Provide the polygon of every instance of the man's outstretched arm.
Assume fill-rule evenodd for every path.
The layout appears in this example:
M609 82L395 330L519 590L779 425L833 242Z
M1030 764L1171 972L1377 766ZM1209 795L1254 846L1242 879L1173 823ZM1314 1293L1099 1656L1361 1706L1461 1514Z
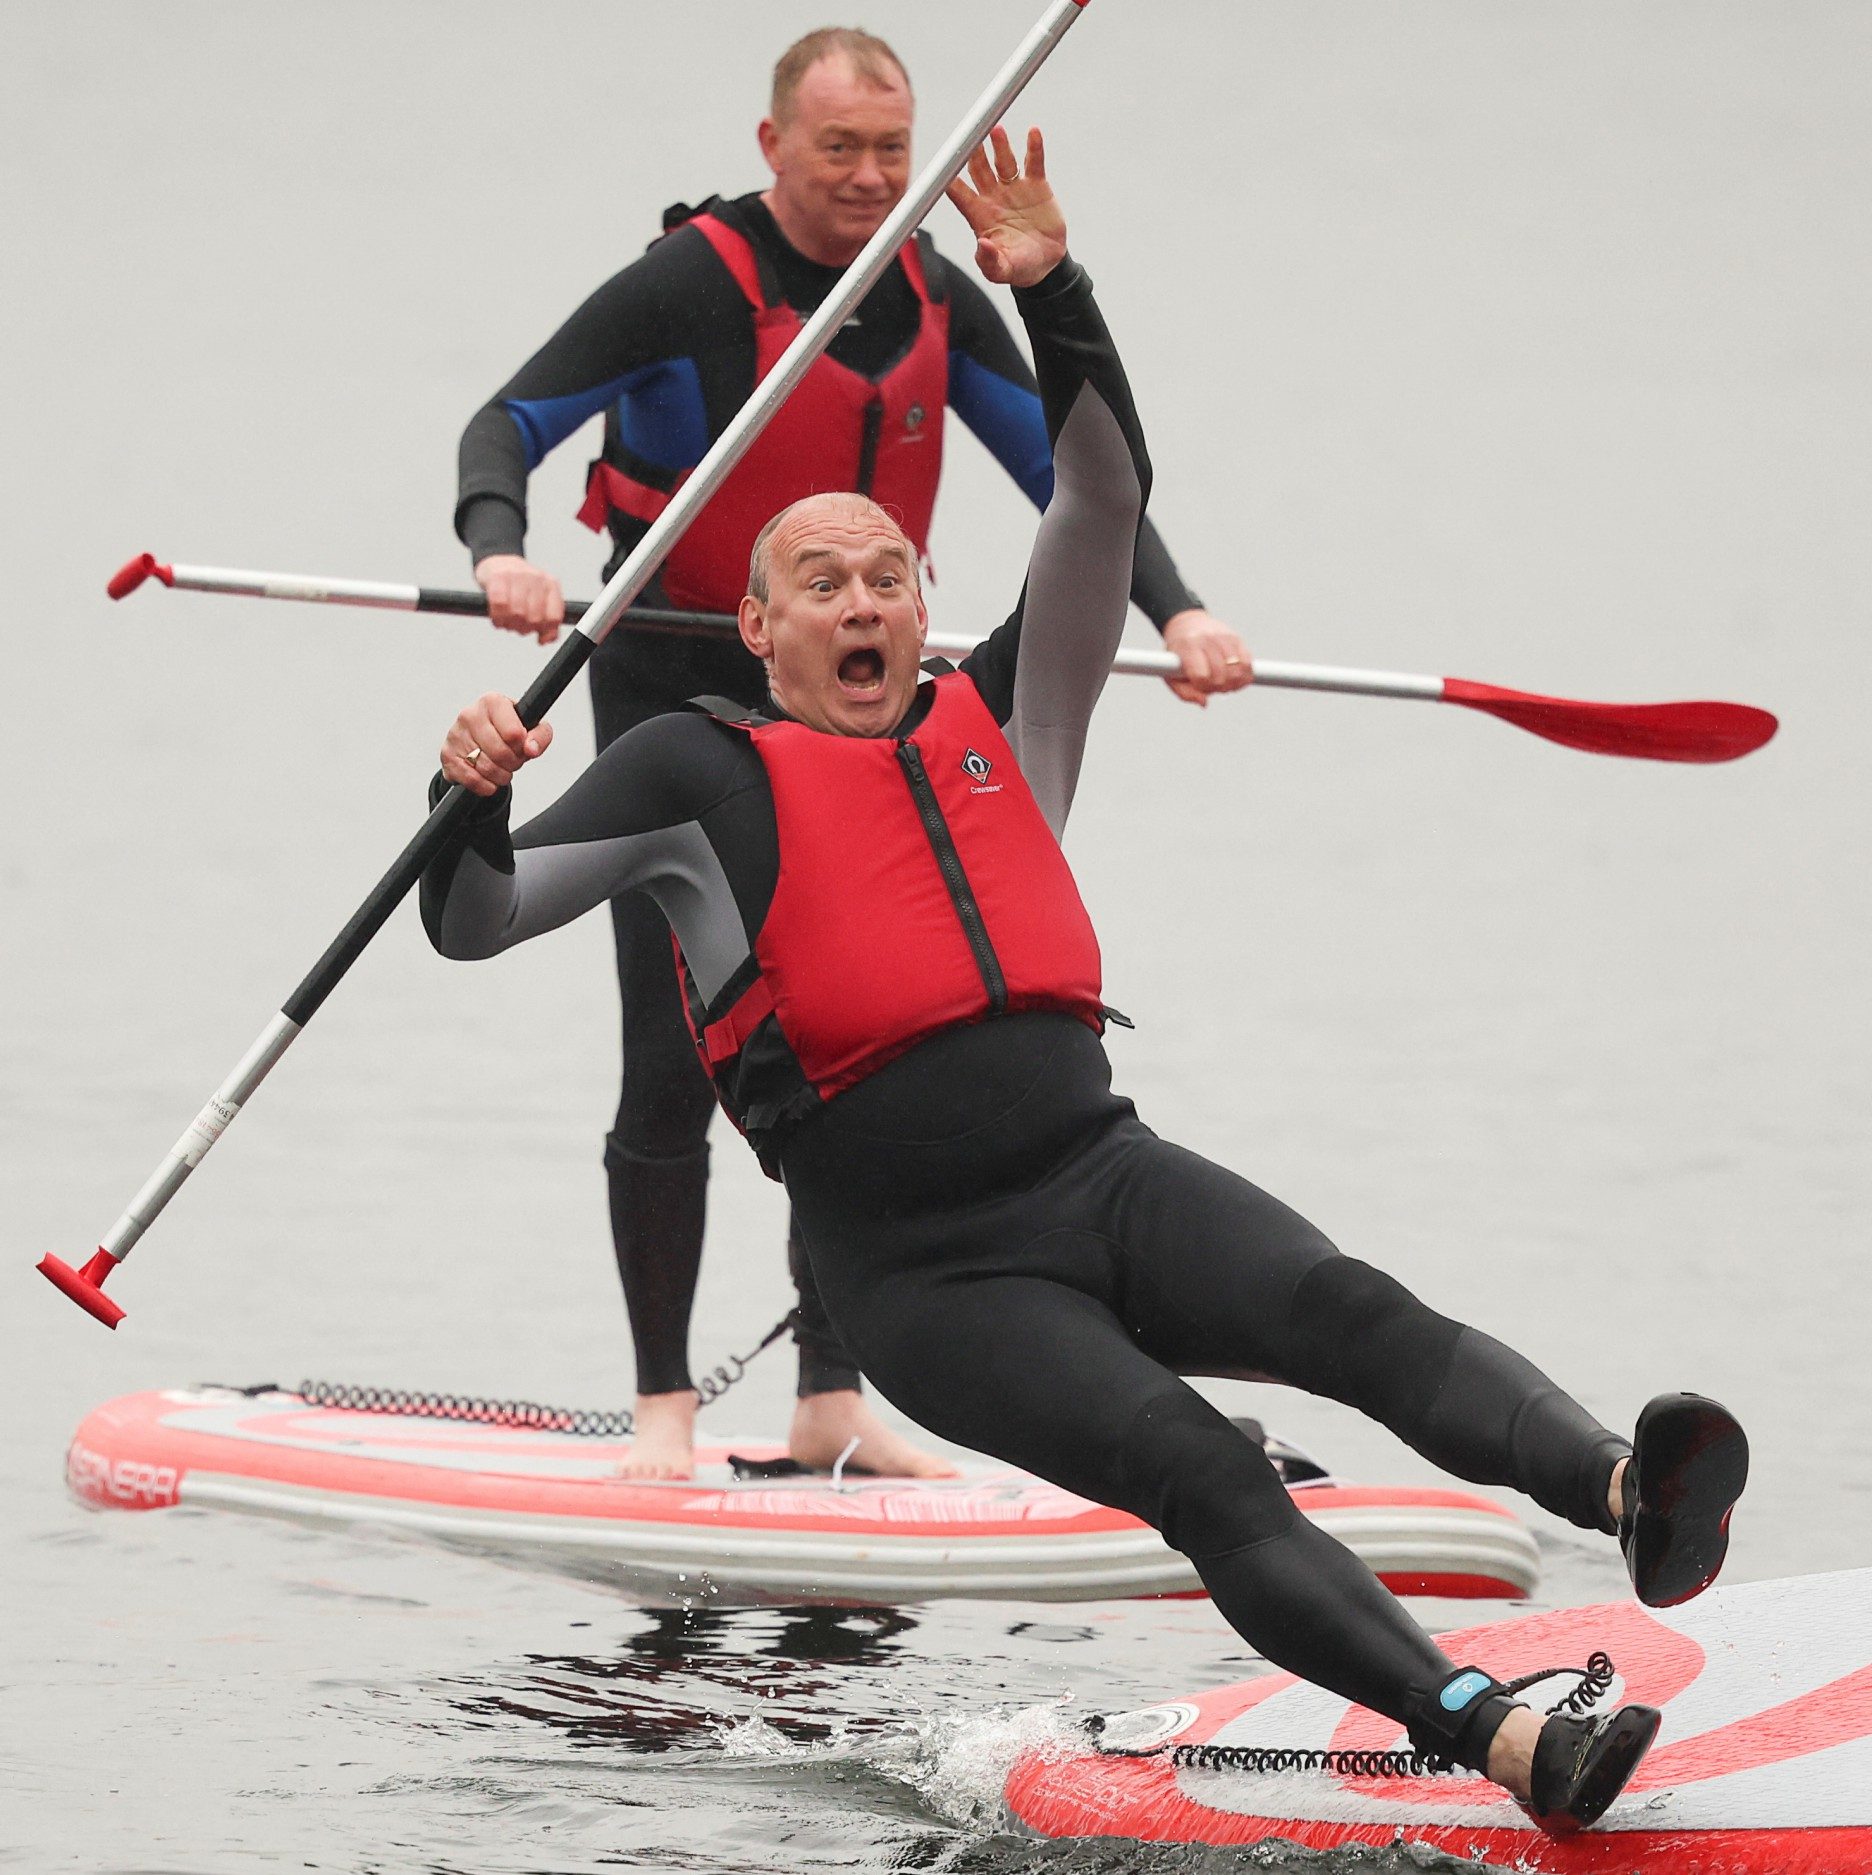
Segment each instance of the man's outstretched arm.
M978 263L989 278L1009 281L1032 342L1040 394L1054 459L1055 493L1040 522L1021 601L1014 614L965 665L994 714L1006 724L1026 777L1056 834L1063 828L1077 781L1086 730L1123 630L1137 538L1152 473L1128 383L1084 270L1065 253L1065 224L1045 179L1044 150L1037 132L1029 132L1026 175L1020 175L1005 136L997 131L992 166L980 155L970 164L971 187L955 199L978 233Z

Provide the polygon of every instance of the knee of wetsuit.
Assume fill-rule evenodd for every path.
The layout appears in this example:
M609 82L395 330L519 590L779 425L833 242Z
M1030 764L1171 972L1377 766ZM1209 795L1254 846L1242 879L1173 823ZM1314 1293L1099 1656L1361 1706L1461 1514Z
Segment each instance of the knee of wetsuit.
M687 1168L699 1160L705 1179L710 1150L705 1138L699 1141L664 1136L653 1129L632 1128L626 1131L614 1130L606 1135L603 1155L606 1171L613 1176L626 1175L638 1168L648 1168L652 1177L659 1168Z
M1173 1547L1192 1557L1216 1556L1277 1536L1290 1527L1297 1513L1265 1453L1200 1396L1182 1390L1164 1393L1147 1402L1132 1419L1121 1444L1120 1467L1125 1506L1157 1528Z
M1412 1687L1407 1698L1406 1723L1413 1749L1425 1759L1455 1763L1486 1776L1489 1749L1495 1735L1516 1703L1501 1684L1478 1667L1462 1668L1437 1685Z
M1463 1326L1429 1309L1391 1276L1355 1258L1335 1254L1314 1265L1296 1286L1288 1320L1294 1382L1355 1406L1388 1425L1409 1424L1428 1411L1443 1386Z

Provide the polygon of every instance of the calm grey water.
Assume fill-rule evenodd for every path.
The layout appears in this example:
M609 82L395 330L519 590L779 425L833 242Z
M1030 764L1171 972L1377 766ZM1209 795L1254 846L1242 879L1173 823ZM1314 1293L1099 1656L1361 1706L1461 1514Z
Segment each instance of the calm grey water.
M484 687L522 688L539 654L476 625L145 592L112 608L102 581L129 554L449 584L467 573L449 530L455 436L471 409L677 198L753 186L764 66L818 8L682 5L7 8L3 519L10 724L1 1108L5 1205L0 1863L35 1870L1103 1869L1224 1867L1228 1858L1024 1845L1002 1832L997 1769L1058 1701L1131 1706L1247 1670L1207 1605L665 1617L469 1558L191 1515L90 1518L61 1494L63 1441L98 1399L171 1381L334 1377L608 1404L630 1387L596 1163L612 1072L613 1004L600 921L473 971L440 966L401 913L114 1286L132 1316L107 1337L31 1273L45 1250L80 1259L403 841L452 712ZM1699 1386L1735 1403L1758 1453L1732 1556L1737 1579L1872 1563L1867 956L1869 398L1867 10L1841 4L1100 4L1030 94L1074 230L1130 361L1160 470L1156 512L1196 586L1267 655L1443 671L1588 697L1739 697L1779 711L1781 739L1733 769L1593 761L1454 711L1254 693L1199 715L1135 679L1110 693L1070 842L1134 1036L1115 1039L1121 1081L1156 1127L1245 1171L1442 1304L1517 1342L1616 1424L1661 1386ZM723 1142L697 1344L709 1358L749 1343L785 1305L778 1193ZM939 624L985 627L1014 593L1031 521L973 441L957 440L936 542ZM864 14L911 62L932 140L1029 23L1027 5L878 3ZM1219 1388L1362 1477L1426 1475L1389 1437L1322 1403ZM599 556L570 518L586 451L571 444L537 477L533 551L589 592ZM717 1419L731 1433L779 1425L791 1376L769 1355ZM1617 1592L1609 1557L1559 1543L1545 1594L1558 1602ZM589 744L582 700L526 799L546 800Z

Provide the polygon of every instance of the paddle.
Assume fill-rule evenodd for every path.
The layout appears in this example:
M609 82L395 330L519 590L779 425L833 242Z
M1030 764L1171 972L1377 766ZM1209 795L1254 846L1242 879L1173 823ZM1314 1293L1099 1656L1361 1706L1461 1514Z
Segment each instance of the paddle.
M1752 706L1717 701L1617 704L1541 696L1460 679L1256 660L1253 673L1259 686L1447 702L1489 714L1543 738L1591 753L1702 764L1736 760L1765 744L1778 729L1775 716ZM112 599L124 598L152 577L173 588L225 594L485 617L489 602L480 592L163 563L147 552L124 564L106 586ZM708 636L732 635L737 629L733 616L633 607L616 622L631 629ZM1111 668L1122 674L1175 676L1182 670L1176 656L1163 651L1121 650ZM928 648L948 656L966 655L976 640L932 633ZM572 601L565 608L568 621L589 616L587 603Z
M815 312L599 595L523 696L518 711L529 728L539 722L651 578L663 558L847 319L851 316L944 191L1080 15L1086 0L1050 0L1047 10ZM156 1219L455 831L474 798L458 785L450 787L422 827L134 1198L81 1271L48 1254L37 1267L80 1306L113 1329L125 1312L102 1292L104 1281Z

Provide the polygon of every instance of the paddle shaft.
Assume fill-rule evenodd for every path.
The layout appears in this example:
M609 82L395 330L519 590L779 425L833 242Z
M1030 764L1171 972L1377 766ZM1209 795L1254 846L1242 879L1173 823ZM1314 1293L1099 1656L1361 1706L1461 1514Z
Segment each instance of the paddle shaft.
M1718 701L1624 704L1537 695L1454 677L1258 660L1253 673L1262 686L1448 703L1495 717L1532 734L1585 752L1672 762L1711 763L1732 761L1764 745L1776 732L1776 718L1753 706ZM480 593L213 568L167 566L146 553L125 564L107 585L112 598L122 598L152 577L194 590L487 616L488 603ZM710 635L733 633L736 621L725 615L646 609L630 609L622 618L636 629ZM1178 674L1179 661L1165 651L1121 651L1110 668L1122 673L1172 677ZM976 641L935 633L927 642L933 651L966 654ZM567 612L578 619L587 609L575 603Z
M529 727L538 723L653 576L663 558L892 262L897 252L1078 18L1086 0L1052 0L1046 11L855 260L615 574L520 699L517 711ZM417 833L102 1240L98 1254L78 1273L49 1256L39 1266L68 1295L113 1327L123 1312L101 1295L101 1281L145 1233L429 865L451 840L474 798L457 783L447 790Z

